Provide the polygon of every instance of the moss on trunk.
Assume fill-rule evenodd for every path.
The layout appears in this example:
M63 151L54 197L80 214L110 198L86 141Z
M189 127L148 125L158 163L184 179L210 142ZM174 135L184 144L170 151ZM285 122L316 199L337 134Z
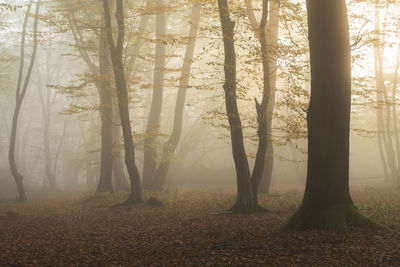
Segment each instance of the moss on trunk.
M292 231L312 229L322 229L341 232L347 231L349 226L353 226L365 228L376 231L389 231L389 229L382 225L361 214L357 208L352 204L348 204L335 206L322 210L314 210L303 206L296 212L285 226L280 230L285 231Z

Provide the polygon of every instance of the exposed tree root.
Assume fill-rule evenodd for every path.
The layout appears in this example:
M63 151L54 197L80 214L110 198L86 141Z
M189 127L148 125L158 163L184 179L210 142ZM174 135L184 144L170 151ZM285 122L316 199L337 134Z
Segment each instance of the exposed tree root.
M280 231L298 231L310 229L323 229L341 232L347 231L348 226L352 226L366 228L375 231L390 231L388 228L380 224L361 214L357 208L352 204L351 204L332 207L328 209L316 211L302 207L296 212L285 226Z

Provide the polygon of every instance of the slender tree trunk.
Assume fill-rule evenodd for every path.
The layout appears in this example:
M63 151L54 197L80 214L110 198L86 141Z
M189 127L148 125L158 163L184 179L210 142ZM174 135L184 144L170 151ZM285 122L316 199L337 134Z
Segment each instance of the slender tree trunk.
M274 148L272 140L272 129L273 115L275 103L276 82L277 76L276 74L277 70L277 52L279 29L279 22L280 0L271 0L270 3L270 7L268 31L268 50L269 54L268 61L270 68L270 91L268 104L267 109L267 119L268 123L267 128L267 144L264 170L259 189L259 193L269 193L271 184L273 167L274 159Z
M385 181L389 182L393 181L395 169L394 153L393 148L390 131L390 117L386 88L383 75L383 59L384 49L383 45L385 41L381 35L381 30L379 10L380 1L376 0L375 5L375 30L377 42L374 43L375 76L377 95L377 130L378 146L380 153L381 162L383 167ZM383 33L385 30L386 20L384 20L383 27ZM386 108L386 119L385 121L384 114Z
M193 3L190 26L188 42L183 62L182 70L174 114L174 122L171 136L168 141L164 144L163 151L163 155L155 177L154 186L158 189L163 189L165 185L168 172L171 162L171 154L175 153L177 147L182 133L183 123L183 116L186 97L186 93L189 81L191 69L191 65L192 65L196 41L200 18L200 9L199 2L197 1Z
M392 106L393 120L394 134L396 153L397 162L396 175L396 183L400 183L400 146L398 125L397 116L397 107L396 94L398 83L398 73L400 65L400 40L399 38L398 51L397 50L396 64L394 70L393 80L392 91Z
M225 0L218 0L218 5L221 23L223 38L225 59L224 63L225 81L223 86L225 93L225 99L226 111L230 127L231 137L232 151L236 169L237 179L237 198L232 210L239 212L245 212L253 209L253 192L251 182L250 171L243 141L243 132L236 99L236 59L234 43L234 29L235 23L230 18L227 1Z
M267 118L267 109L269 102L271 90L270 86L271 84L269 63L268 52L268 40L266 36L266 32L268 12L269 8L268 4L268 0L263 0L262 15L259 30L260 28L260 41L261 51L263 66L263 97L260 105L255 98L256 105L258 128L257 135L258 133L259 141L253 173L251 178L253 190L253 206L258 208L258 197L259 185L263 174L265 170L265 159L267 144L269 141L267 134L268 132L269 122Z
M263 171L265 154L266 150L267 118L266 113L270 91L269 84L269 66L267 60L266 26L268 13L268 1L264 0L262 17L259 29L260 38L263 61L263 69L264 87L263 91L262 102L259 104L255 98L257 115L259 141L254 168L251 177L243 140L243 135L236 97L236 60L234 42L234 22L230 20L228 5L226 0L218 0L218 5L221 23L223 37L225 61L224 64L225 80L224 84L226 111L229 123L231 135L232 151L236 169L237 179L237 198L235 203L231 210L234 212L251 212L259 209L257 194L259 184Z
M43 95L42 88L43 85L41 77L42 76L37 65L37 60L36 65L38 80L38 89L41 103L43 119L43 146L44 164L43 164L45 176L44 182L43 186L50 191L55 191L55 178L52 174L51 164L50 147L49 133L50 115L50 89L48 88L45 96ZM47 53L46 58L46 84L50 83L49 82L49 74L48 76L49 68L49 56Z
M118 104L113 108L114 112L114 116L113 117L115 122L114 122L112 127L113 131L113 157L112 161L113 167L113 185L116 191L125 191L129 190L129 185L124 172L124 167L121 160L122 152L121 154L120 141L121 134L120 132L121 128L120 123L120 118L118 108Z
M143 34L145 33L150 17L150 15L146 13L147 14L142 14L140 18L139 26L138 31L136 35L136 40L134 45L131 51L129 51L129 60L127 64L127 68L126 74L128 78L129 79L130 79L134 71L135 64L136 62L137 56L141 47L143 44ZM149 0L146 0L146 8L149 8Z
M124 169L121 158L123 153L122 154L119 147L120 141L120 118L118 108L118 99L116 99L116 111L114 117L115 122L113 125L113 170L114 184L115 190L129 190L129 185L125 174ZM136 39L135 44L129 52L129 59L127 65L126 78L130 79L133 73L138 53L143 44L143 34L145 33L149 20L150 14L143 14L140 19L138 31L136 35ZM146 1L146 8L149 8L149 1Z
M360 214L352 201L349 190L349 144L350 122L351 92L351 67L349 37L346 4L346 0L307 0L311 69L311 97L307 116L308 126L308 147L307 182L303 201L299 210L291 219L285 228L287 230L295 230L311 228L326 228L334 230L345 230L348 224L356 226L378 227L379 226Z
M266 22L264 26L258 25L251 0L246 0L244 1L248 17L256 36L259 41L262 48L265 47L264 52L262 49L263 59L268 62L267 66L269 70L269 75L265 78L265 63L263 63L264 78L269 80L268 88L266 83L264 81L264 90L267 90L268 97L267 104L267 127L267 131L265 143L266 147L264 166L260 184L258 187L257 193L268 193L270 188L273 166L273 155L272 130L272 118L275 102L276 80L276 74L277 64L276 53L279 29L279 16L280 0L270 0L269 3L270 8L268 8L269 12L268 27ZM264 27L264 32L267 25L267 34L269 38L262 39L261 34L262 27ZM269 4L263 2L263 6ZM263 16L266 17L267 13Z
M84 47L84 38L79 28L76 24L73 10L68 18L69 24L77 47L81 56L87 65L91 73L99 78L95 83L98 90L100 106L101 132L101 151L100 160L101 164L100 169L100 175L97 186L96 193L103 192L112 192L112 139L112 94L111 77L109 77L112 70L110 59L110 54L107 47L107 39L104 28L100 29L99 40L99 68L94 64Z
M163 98L163 92L165 69L166 32L166 19L165 0L156 0L157 5L156 22L156 33L155 64L153 84L153 92L148 121L145 137L144 144L143 180L143 187L146 189L157 189L155 178L157 167L157 137L160 132L160 121Z
M22 85L25 54L25 41L27 24L31 7L33 1L31 0L28 5L27 12L26 11L22 32L21 42L20 65L18 80L18 83L16 91L16 104L13 116L10 139L10 143L8 156L11 172L16 182L18 194L18 200L22 202L26 201L26 196L23 184L23 176L19 173L17 165L15 159L15 150L17 131L18 119L23 100L29 83L36 56L38 42L37 39L37 33L38 19L40 4L40 0L37 1L36 8L33 29L33 34L34 40L32 54L30 62L23 84Z
M130 195L126 202L127 203L136 203L142 201L142 195L141 182L139 172L135 162L135 155L134 144L132 136L132 132L129 115L128 96L123 64L122 57L124 38L125 30L123 8L123 0L116 0L116 18L118 26L117 44L114 44L111 25L111 20L110 9L108 4L108 0L102 0L103 3L105 19L106 31L111 58L119 105L119 110L124 141L125 153L125 162L129 174L130 182Z
M99 40L100 43L99 48L99 69L100 79L99 86L100 106L101 128L101 150L100 173L96 194L103 192L113 192L112 183L112 171L113 155L112 151L113 145L113 117L112 112L113 108L112 95L112 90L111 79L112 68L110 60L110 53L107 44L107 37L103 26L102 27Z

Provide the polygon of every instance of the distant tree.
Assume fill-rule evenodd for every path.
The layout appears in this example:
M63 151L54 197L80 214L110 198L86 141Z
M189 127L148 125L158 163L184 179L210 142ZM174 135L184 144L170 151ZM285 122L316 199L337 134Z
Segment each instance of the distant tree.
M166 11L165 0L155 0L157 10L156 13L156 32L155 55L155 60L153 84L152 97L148 120L146 130L146 134L144 142L143 183L143 187L147 189L154 189L154 179L157 166L157 156L156 139L160 133L160 122L163 99L164 82L165 72L166 48L166 24L167 20Z
M112 109L113 105L112 100L113 89L111 85L111 77L110 79L111 65L109 51L107 44L106 35L104 29L104 18L100 17L100 27L96 28L97 32L96 32L98 44L98 54L97 52L98 67L91 58L88 50L90 46L86 44L82 33L82 29L76 16L76 12L82 11L82 3L78 3L77 5L68 5L67 12L68 23L74 38L78 51L90 70L91 75L95 76L95 84L98 90L99 95L101 127L101 141L100 164L100 173L96 193L107 192L112 192L112 161L113 137L112 133L113 127ZM85 11L86 20L91 12Z
M371 227L378 227L378 225L362 215L354 205L349 192L349 142L351 95L351 68L349 35L347 13L345 0L307 0L311 71L311 97L307 116L308 126L308 168L306 188L303 201L301 207L293 216L285 227L284 230L298 230L310 228L326 228L334 230L345 230L348 225Z
M155 161L151 168L155 168L151 172L148 170L147 180L145 180L146 175L143 175L144 182L147 181L146 188L160 190L164 188L166 181L171 161L172 154L174 154L179 143L183 127L183 117L187 91L191 70L191 65L192 65L200 19L200 10L199 1L194 1L193 4L191 13L189 34L185 54L183 60L182 72L179 80L179 84L174 113L174 117L173 126L170 137L163 145L161 153L161 160L158 166ZM146 148L146 142L145 147L144 168L146 168L146 159L150 161L155 160L156 151L155 147L153 152L147 151L151 148ZM152 153L155 152L152 156L153 158L146 157L146 153ZM160 86L156 86L153 90L160 90ZM147 135L152 135L152 132L147 132ZM144 140L148 140L150 137L146 136Z
M230 128L233 158L235 163L237 178L237 197L236 202L232 208L232 212L251 212L261 208L258 204L257 194L260 181L263 173L267 143L267 109L270 91L269 74L269 65L267 59L267 51L266 26L268 14L268 0L263 0L262 16L259 28L260 39L263 62L263 78L264 82L262 98L261 104L255 98L258 126L257 132L259 139L254 169L251 175L244 144L242 126L237 103L236 88L236 59L234 41L234 29L235 23L231 21L227 1L225 0L218 0L218 5L221 23L223 37L225 60L224 64L225 80L224 84L226 111Z
M395 60L395 65L392 76L389 80L385 71L386 68L384 59L385 49L391 45L387 39L391 38L389 29L390 15L390 9L396 10L398 3L388 0L375 0L374 7L374 40L373 44L375 76L376 98L377 141L385 180L395 184L400 184L400 136L398 127L397 112L398 98L396 94L398 86L398 74L400 59L400 45L398 48L398 54ZM397 14L391 15L395 17L393 24L397 23ZM399 33L395 33L394 37L400 41ZM384 18L380 17L383 12Z
M32 54L25 78L23 78L24 65L25 57L25 41L27 33L27 29L28 19L30 15L30 11L32 6L33 0L31 0L28 5L23 25L22 32L21 40L20 65L16 91L16 103L12 121L12 125L11 130L9 151L8 156L11 172L16 182L18 194L18 200L22 202L27 200L24 188L23 181L23 175L19 173L15 158L15 151L17 132L18 120L21 107L28 87L36 56L38 42L37 37L37 31L39 16L40 0L37 1L36 5L36 9L34 17L33 32L33 45Z
M277 78L277 51L279 27L279 22L280 0L269 0L269 7L268 22L265 29L268 36L265 41L261 39L260 32L259 24L257 21L251 0L246 0L245 3L246 11L251 25L261 46L266 42L268 43L268 57L262 59L263 61L267 61L270 67L269 81L264 81L264 87L266 82L269 82L270 91L268 96L267 117L267 144L263 174L260 183L259 191L263 193L268 193L270 188L272 176L274 157L274 149L272 139L272 119L274 110Z
M115 15L117 23L117 36L115 44L112 31L110 9L108 0L103 0L104 15L105 23L105 31L107 38L108 46L110 53L118 99L119 107L119 111L124 141L125 153L125 163L128 170L130 181L130 194L126 202L128 204L140 202L142 201L142 192L140 175L135 160L135 151L130 122L129 114L128 95L125 77L125 74L122 54L123 56L125 29L123 2L122 0L116 0L116 11Z

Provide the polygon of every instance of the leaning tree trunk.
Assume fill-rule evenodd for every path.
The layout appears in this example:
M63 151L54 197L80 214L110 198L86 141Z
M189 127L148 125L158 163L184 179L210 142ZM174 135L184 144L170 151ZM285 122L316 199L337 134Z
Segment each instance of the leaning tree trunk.
M153 92L148 121L145 134L144 145L143 174L143 187L146 189L157 189L155 178L157 167L157 138L160 132L160 121L163 98L163 92L165 69L166 32L166 19L165 0L157 0L156 27L155 67L154 71L153 88Z
M37 1L34 20L33 31L33 49L31 58L25 78L22 85L25 54L25 41L27 24L31 7L33 1L31 0L29 3L25 16L22 33L21 42L20 64L18 80L18 83L16 91L16 104L13 116L11 130L9 151L8 156L11 172L15 180L17 188L18 194L18 200L22 202L26 201L26 196L23 183L23 176L19 173L15 158L15 151L17 131L18 119L23 100L25 96L26 92L30 79L36 56L38 42L37 37L38 16L39 14L40 0Z
M125 162L128 172L130 180L130 194L125 204L137 203L142 201L142 195L141 182L139 172L135 162L135 153L129 114L128 95L124 71L124 67L122 58L124 38L125 30L123 8L123 0L116 0L116 18L118 26L118 31L117 42L115 45L114 43L111 25L111 20L110 9L108 4L108 0L103 0L104 13L105 19L105 26L111 58L113 68L114 78L116 86L119 106L119 110L124 141L125 153Z
M171 154L175 153L177 147L182 133L183 123L183 115L187 90L191 69L199 24L200 18L200 9L199 2L197 1L193 3L190 26L188 42L183 62L182 70L174 114L174 121L172 133L170 139L164 144L163 151L163 155L155 176L154 183L156 189L163 189L165 185L171 161Z
M375 227L378 226L359 213L352 201L349 190L349 144L350 122L351 92L351 70L350 51L346 4L346 0L307 0L311 69L311 97L307 116L308 126L308 167L306 188L303 201L300 208L294 215L284 229L289 230L298 230L310 228L326 228L334 230L345 230L348 225Z

